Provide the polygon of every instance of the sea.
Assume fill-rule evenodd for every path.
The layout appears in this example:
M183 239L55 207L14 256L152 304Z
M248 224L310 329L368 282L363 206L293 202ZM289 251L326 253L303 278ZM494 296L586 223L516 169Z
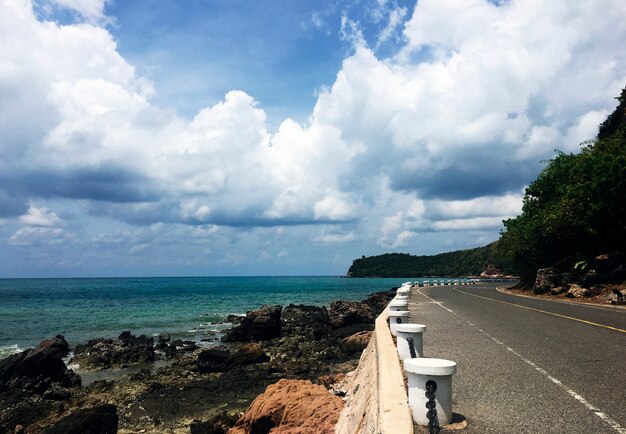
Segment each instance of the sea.
M156 336L166 332L174 339L192 340L208 346L207 339L218 340L221 333L232 325L226 322L227 315L242 315L265 304L299 304L327 306L334 300L362 300L372 293L399 286L406 281L418 281L422 279L392 278L342 278L335 276L311 277L195 277L111 278L68 278L0 279L0 359L34 346L58 334L63 335L72 347L95 338L114 338L127 329L136 335Z

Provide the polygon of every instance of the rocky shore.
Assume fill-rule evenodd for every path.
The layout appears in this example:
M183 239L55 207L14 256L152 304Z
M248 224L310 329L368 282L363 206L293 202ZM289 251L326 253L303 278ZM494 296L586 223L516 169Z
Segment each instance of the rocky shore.
M626 304L626 258L620 251L615 253L599 255L586 261L579 262L573 268L569 267L557 266L539 269L532 290L535 295L546 295L576 299L580 301L615 304Z
M0 361L0 433L156 433L222 433L267 432L280 421L296 426L331 426L341 407L342 390L336 383L345 373L354 369L369 339L374 320L396 293L392 290L372 294L364 301L333 301L328 308L302 305L264 306L241 317L229 318L235 325L223 335L222 342L209 348L198 348L194 342L172 341L166 334L156 338L134 335L126 330L116 339L96 339L75 347L70 366L77 364L84 370L98 371L137 366L163 357L173 360L171 365L155 370L144 369L116 380L101 380L82 387L80 376L67 367L63 360L71 351L62 335L42 342L37 347ZM313 407L301 406L292 409L289 403L302 393ZM243 415L254 399L275 383L272 387ZM321 406L326 410L310 411Z

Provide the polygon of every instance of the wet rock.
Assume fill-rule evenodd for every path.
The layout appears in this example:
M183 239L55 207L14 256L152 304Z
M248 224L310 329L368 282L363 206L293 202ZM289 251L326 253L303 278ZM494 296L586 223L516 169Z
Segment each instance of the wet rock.
M245 316L241 315L237 315L231 314L226 317L226 322L236 325L240 324Z
M123 331L116 340L108 339L97 339L89 341L87 344L76 346L73 362L79 364L81 369L90 370L98 370L131 366L154 360L154 342L153 338L142 335L138 337L134 336L128 331Z
M259 344L255 343L250 343L243 346L234 353L233 353L227 358L226 363L227 367L230 368L238 366L251 365L270 361L270 358L263 350Z
M118 427L118 417L115 405L109 404L104 404L96 407L79 410L62 419L43 432L45 434L113 434L117 433Z
M40 395L52 387L75 387L81 384L80 376L68 369L62 359L69 351L69 345L60 334L55 337L41 342L37 347L9 357L0 361L0 392L11 389L13 392Z
M282 306L278 305L266 305L257 310L248 312L239 325L227 330L222 338L223 342L245 342L262 341L280 337L282 326L281 318Z
M372 332L370 331L363 331L354 334L345 338L341 340L339 344L342 351L346 353L351 354L362 351L366 348L371 338Z
M370 308L365 302L345 301L339 300L331 302L330 307L330 324L332 328L338 328L355 324L365 323L366 324L372 324L374 320L374 317Z
M311 339L319 340L325 337L329 332L329 327L330 317L326 307L322 307L301 305L294 305L292 304L283 309L281 316L282 324L282 336L295 336L293 335L305 336Z
M268 387L263 394L256 398L250 407L228 433L233 434L266 433L273 432L298 432L333 433L344 402L338 397L331 394L323 387L304 380L291 380L283 379Z
M168 333L163 333L158 335L158 342L161 343L169 342L171 338L170 334Z

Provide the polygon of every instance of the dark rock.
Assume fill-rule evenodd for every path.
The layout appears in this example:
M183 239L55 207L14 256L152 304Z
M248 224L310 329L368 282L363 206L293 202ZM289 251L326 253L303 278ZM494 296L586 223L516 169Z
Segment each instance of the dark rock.
M372 324L357 323L333 329L332 334L334 338L341 339L347 337L359 332L364 331L374 331L374 325Z
M330 321L331 327L336 328L361 323L372 324L374 320L374 317L370 308L365 302L345 301L339 300L331 302L330 307Z
M214 417L207 421L193 420L190 426L190 430L191 434L225 434L229 428L235 425L239 417L238 415L230 414L226 412L222 412L222 413Z
M163 343L168 342L170 341L171 337L169 333L163 333L159 335L158 338L159 343Z
M130 332L124 331L117 340L105 339L97 339L89 341L87 344L76 346L73 362L78 363L82 369L91 370L98 370L112 368L117 368L134 365L154 360L154 339L143 335L138 337L133 336Z
M259 344L255 343L250 343L243 346L238 350L227 358L226 365L230 368L237 366L241 366L261 363L269 361L270 357L265 353Z
M233 314L226 316L226 322L236 325L240 324L245 316L239 315L231 315Z
M230 351L229 351L223 347L219 348L214 348L202 350L198 355L197 362L197 368L199 372L203 373L222 372L228 370L228 363L230 355Z
M23 388L28 393L42 394L54 385L62 387L75 387L81 384L80 376L67 369L62 359L69 351L69 347L63 336L58 335L53 338L42 342L35 348L11 356L0 361L0 392L9 389L16 391Z
M582 276L581 281L581 285L585 288L589 288L592 286L607 280L607 277L593 271L590 272Z
M396 293L395 289L392 290L379 292L377 292L369 295L367 299L363 301L370 307L372 314L374 318L378 317L381 314L388 304L394 297Z
M621 282L625 280L626 280L626 267L624 264L620 264L611 271L609 275L609 281L612 282Z
M624 255L618 251L613 253L599 255L594 258L594 269L598 274L603 275L609 276L613 270L620 266L624 264Z
M225 434L226 432L223 427L211 421L205 421L205 422L198 420L193 420L190 425L190 434Z
M550 292L553 288L561 286L561 277L557 270L553 268L544 268L538 270L537 275L533 289L534 294L542 294Z
M118 416L116 410L116 406L111 404L103 404L102 406L79 410L62 419L49 428L44 431L44 434L113 434L117 433L118 427Z
M276 305L271 306L266 305L257 310L248 312L239 325L227 330L222 338L223 342L246 342L261 341L276 338L280 336L282 327L281 318L282 306Z
M561 294L567 290L567 287L559 286L561 287L556 287L551 289L550 293L552 294L550 295L557 295Z
M283 309L281 316L282 322L282 336L305 336L311 339L319 340L325 337L329 331L329 327L330 317L326 308L322 307L301 305L294 305L292 304Z

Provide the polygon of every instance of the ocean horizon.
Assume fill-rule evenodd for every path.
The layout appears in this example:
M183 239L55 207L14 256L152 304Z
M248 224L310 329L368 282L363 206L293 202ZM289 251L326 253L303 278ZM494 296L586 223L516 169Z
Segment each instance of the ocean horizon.
M72 347L96 338L115 338L126 329L137 335L158 335L166 332L174 338L193 340L208 346L211 339L218 340L222 332L231 325L225 321L228 315L242 315L265 304L298 304L328 306L332 300L362 300L372 293L389 289L409 280L414 281L425 280L418 278L345 278L341 276L213 276L209 277L140 277L0 278L0 359L36 345L41 341L59 334L64 336Z

